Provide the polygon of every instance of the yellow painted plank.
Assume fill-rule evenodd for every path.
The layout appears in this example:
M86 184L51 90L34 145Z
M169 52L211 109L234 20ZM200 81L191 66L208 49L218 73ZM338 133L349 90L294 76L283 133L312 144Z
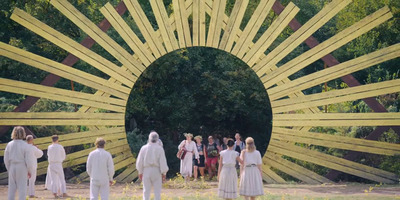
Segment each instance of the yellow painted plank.
M318 174L299 165L283 158L281 154L269 153L264 155L264 157L275 163L279 163L280 165L285 166L290 169L291 172L294 172L294 174L301 174L301 175L306 177L314 182L321 183L332 183L332 181ZM298 178L292 174L289 174L292 176ZM307 181L299 178L301 180L305 182Z
M11 119L13 120L5 119L0 119L0 125L5 126L12 126L16 125L25 126L58 126L65 125L63 126L70 125L83 125L87 126L94 125L107 125L111 126L124 125L124 120L103 120L91 119L81 120L61 119L57 120L39 119Z
M273 126L277 127L282 126L286 127L295 126L322 126L327 127L350 126L396 126L400 125L400 113L325 113L321 114L274 114Z
M140 76L142 71L144 71L145 68L141 63L134 59L131 54L130 54L110 37L104 32L95 24L80 12L71 4L66 0L53 0L49 2L55 7L76 25L86 33L101 46L114 57L119 61L126 67L134 74L138 77Z
M288 156L294 158L309 162L326 167L354 175L371 180L384 183L393 183L399 180L396 174L364 165L351 161L326 154L313 150L311 150L297 146L273 140L272 139L267 151L269 151Z
M205 34L206 27L205 26L205 2L202 0L193 0L193 7L192 5L193 13L193 46L205 46L206 37Z
M176 25L176 29L178 34L179 44L180 48L188 47L192 46L192 42L190 32L188 20L186 10L185 1L183 0L173 0L174 13Z
M82 84L93 88L99 90L109 93L117 97L127 100L131 89L120 85L109 83L104 79L82 71L75 69L71 67L37 55L21 49L12 46L4 43L0 42L0 56L4 56L9 58L48 72Z
M126 114L120 113L87 113L65 112L0 112L0 119L110 119L108 120L124 119L124 115Z
M283 85L278 86L272 88L267 91L269 95L270 100L275 100L285 96L291 93L300 91L323 83L346 75L389 60L400 57L400 44L396 44L391 46L390 46L366 55L344 62L334 66L311 74L297 79Z
M371 141L363 139L356 138L352 138L343 136L332 135L320 133L315 133L303 131L298 131L290 129L278 128L277 127L273 129L272 138L277 140L294 142L327 147L347 150L363 152L375 154L385 155L392 156L398 154L400 155L400 144L393 144L385 142Z
M136 81L136 77L129 73L125 73L122 69L113 63L78 43L38 20L31 16L27 13L17 8L15 8L11 17L11 19L39 35L43 37L47 40L62 48L84 61L96 68L112 77L116 78L129 87L133 87L134 81Z
M239 30L240 32L240 28L239 28L241 23L248 4L249 0L236 0L232 11L226 26L224 30L224 33L219 46L219 49L226 50L224 51L230 52L232 48L233 44L235 40L235 35L236 37Z
M123 182L123 178L124 179L128 176L135 171L135 169L132 164L130 165L128 165L126 169L117 176L114 179L118 182Z
M128 183L129 183L138 178L138 172L136 169L132 172L134 173L132 173L124 179L123 178L123 182Z
M223 22L223 17L225 13L226 0L214 0L213 4L212 5L212 10L210 22L208 31L207 40L206 46L211 47L218 48L219 42L220 40Z
M161 33L164 44L168 52L171 52L179 48L178 42L175 36L174 32L171 27L167 12L166 13L165 6L162 0L150 0L150 3L157 22L159 30Z
M292 19L296 16L300 9L291 2L285 7L285 8L282 13L278 16L270 26L257 41L246 54L243 58L243 61L247 63L249 66L253 66L260 58L261 55L264 55L264 53L280 34L287 26Z
M243 58L244 54L247 52L250 45L265 19L268 15L272 7L275 2L275 0L261 0L259 4L253 14L242 33L239 40L238 41L231 52L234 56L235 55L240 58Z
M94 107L119 112L125 112L125 101L113 98L97 97L92 94L90 94L62 89L46 86L18 81L7 79L0 78L0 91L21 94L43 98L51 99L64 102L68 102L81 105L93 106Z
M397 80L392 80L369 84L348 88L308 95L300 97L280 100L274 101L271 102L271 106L274 113L278 113L285 112L318 106L333 104L348 101L352 101L360 99L399 92L400 92L400 79L395 79Z
M148 19L137 0L124 0L124 2L126 6L133 18L135 22L142 34L145 39L156 59L160 57L165 54L166 54L166 51L163 45L160 40L158 40L154 30Z
M274 85L277 81L289 76L302 69L326 55L331 52L339 48L352 40L365 33L377 26L383 23L393 17L392 13L391 13L389 8L385 6L385 7L368 16L356 23L342 31L334 36L299 56L286 63L271 73L265 76L261 79L267 89L268 88Z
M262 169L265 174L270 178L270 182L272 183L285 184L286 182L285 180L273 171L272 171L271 167L265 164L263 164ZM269 183L268 180L267 183Z
M261 61L256 64L253 68L257 73L257 75L262 76L268 69L270 67L275 65L286 56L291 52L316 31L332 18L340 11L352 1L350 0L334 0L327 4L324 8L308 21L299 29L272 51L265 56Z
M290 167L292 167L298 164L293 163L289 163L292 165L285 165L280 162L277 161L278 156L276 159L272 159L270 157L266 157L263 159L266 164L279 170L287 174L300 180L305 183L310 184L320 184L321 182L315 180L305 175L304 174L302 171L295 170ZM282 159L283 160L279 160L280 161L284 160Z
M140 60L145 66L149 66L151 63L155 61L155 58L138 37L124 20L117 12L114 8L109 2L105 6L100 9L101 12L119 34L124 40L129 47L133 50L135 54L137 54Z

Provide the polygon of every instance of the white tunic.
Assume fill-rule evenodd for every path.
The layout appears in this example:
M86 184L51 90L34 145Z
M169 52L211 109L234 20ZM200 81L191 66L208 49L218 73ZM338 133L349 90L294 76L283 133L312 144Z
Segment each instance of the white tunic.
M240 182L239 191L240 195L247 196L259 196L264 194L263 187L262 177L259 169L257 166L262 164L262 160L261 155L259 151L256 150L252 152L242 151L241 155L241 159L242 159L244 163L243 170L242 174L240 178Z
M111 154L103 149L104 148L97 148L97 149L91 152L88 157L86 166L87 172L91 179L91 181L105 182L108 183L109 181L113 181L114 171L114 165Z
M34 169L37 169L37 159L42 157L43 155L43 151L41 150L37 147L31 144L28 144L30 148L32 153L33 153L34 157L34 159L32 159L33 163Z
M54 143L55 144L51 144L48 148L47 155L48 155L48 159L49 163L61 163L65 160L66 156L65 150L64 149L62 145Z
M178 147L178 149L181 149L184 145L187 151L187 152L183 160L181 160L180 167L180 173L185 177L189 176L190 177L192 176L193 164L193 154L195 155L195 159L199 159L199 154L197 148L197 147L194 141L188 142L186 141L188 140L183 140Z
M151 143L144 145L140 150L140 151L136 161L136 167L138 171L139 174L143 174L144 168L149 167L158 167L160 170L161 174L165 174L168 172L169 168L168 168L164 150L159 144L155 143Z
M34 168L32 173L31 174L31 178L29 178L28 183L28 192L29 196L35 196L35 185L36 177L37 163L37 159L43 156L43 151L38 148L32 144L28 144L29 148L30 147L32 154L33 152L34 159L32 159L33 164Z

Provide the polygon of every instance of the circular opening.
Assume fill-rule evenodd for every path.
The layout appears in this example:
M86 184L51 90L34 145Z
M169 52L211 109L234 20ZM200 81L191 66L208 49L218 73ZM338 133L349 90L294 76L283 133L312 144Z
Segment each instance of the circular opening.
M147 143L149 131L154 130L158 132L163 143L170 169L170 174L174 174L179 171L179 161L176 157L177 147L180 141L184 139L183 133L190 132L195 136L202 135L205 143L208 136L212 135L222 141L222 137L234 138L236 133L240 133L243 139L253 136L258 150L263 154L266 150L270 139L272 127L272 113L268 95L259 78L248 65L236 57L226 52L216 49L204 47L193 47L175 51L163 56L150 65L137 80L128 100L126 114L126 126L128 142L135 157L143 144Z

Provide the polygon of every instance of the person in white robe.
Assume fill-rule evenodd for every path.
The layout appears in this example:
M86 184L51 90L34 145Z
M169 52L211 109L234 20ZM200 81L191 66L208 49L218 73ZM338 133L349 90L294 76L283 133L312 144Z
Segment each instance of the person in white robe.
M194 141L192 141L193 135L194 134L188 133L183 133L187 140L183 140L178 147L178 149L185 148L186 154L184 158L185 159L181 159L180 166L180 172L183 177L184 177L186 182L188 182L189 181L193 171L193 154L198 163L200 163L198 150L196 145Z
M49 165L48 168L49 168L51 181L50 182L51 190L53 194L56 198L59 197L68 197L67 193L66 192L66 183L62 164L66 157L66 154L64 148L60 143L59 145L59 138L57 135L53 135L52 138L52 143L48 148L47 154L48 158Z
M114 169L114 165L113 160L111 154L104 149L106 141L102 138L97 138L95 144L97 149L91 152L88 157L86 167L87 172L90 177L90 200L97 200L100 193L101 200L108 200L110 187L113 183Z
M28 181L28 194L30 198L34 198L35 196L35 185L37 169L37 159L42 157L43 155L43 151L39 149L35 144L34 146L34 139L32 135L28 135L26 138L26 140L34 156L32 160L33 170L31 174L31 176Z
M21 200L26 200L27 185L27 181L30 177L33 172L33 165L32 163L33 155L27 143L23 140L26 135L24 128L20 126L16 126L13 130L11 135L12 141L8 143L5 149L3 158L5 166L8 172L8 200L14 200L18 190L18 198Z
M150 195L152 186L154 190L154 200L161 200L161 194L162 182L165 181L166 175L169 169L167 163L164 150L158 143L159 135L155 132L151 132L149 135L149 141L147 145L142 146L139 152L136 162L136 167L138 171L139 175L139 179L143 181L143 200L150 200Z

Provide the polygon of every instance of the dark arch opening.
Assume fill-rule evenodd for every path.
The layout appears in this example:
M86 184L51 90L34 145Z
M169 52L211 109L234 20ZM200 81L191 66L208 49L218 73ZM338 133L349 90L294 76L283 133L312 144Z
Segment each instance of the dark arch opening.
M156 130L163 142L170 170L169 174L173 175L179 171L179 160L175 157L178 143L185 138L182 133L190 131L194 135L203 135L204 143L209 135L218 136L222 141L222 137L229 137L234 138L235 133L240 133L243 140L247 137L254 137L258 151L264 154L268 146L272 129L272 113L268 95L259 78L249 66L238 58L222 50L205 47L193 47L184 49L180 49L163 56L150 65L139 78L132 89L127 105L126 116L126 128L128 141L135 157L142 146L147 142L147 137L150 130Z

